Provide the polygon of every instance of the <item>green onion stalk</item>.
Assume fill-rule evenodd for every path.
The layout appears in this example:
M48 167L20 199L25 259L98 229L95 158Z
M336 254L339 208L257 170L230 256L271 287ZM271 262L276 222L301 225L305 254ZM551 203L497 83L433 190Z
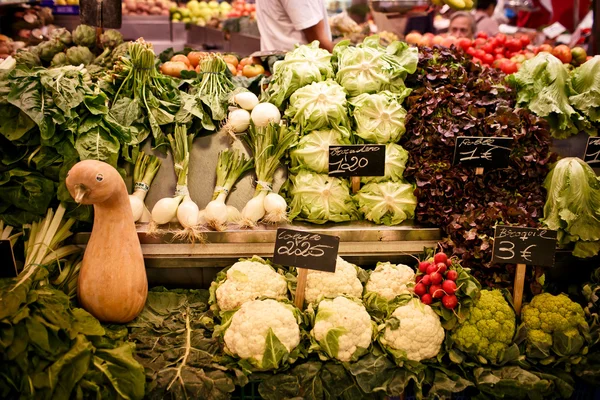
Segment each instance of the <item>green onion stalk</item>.
M250 159L240 151L236 149L222 151L219 155L216 173L216 185L213 193L212 200L206 207L203 214L203 218L207 226L216 230L225 230L228 220L228 216L231 212L225 204L226 199L231 190L242 174L254 168L254 161Z
M255 194L242 210L241 225L245 227L255 226L261 220L272 223L287 221L287 204L284 198L277 193L273 191L273 181L276 170L280 167L282 158L287 151L295 146L297 142L297 134L284 124L269 123L266 127L258 127L253 124L250 125L248 132L243 138L251 149L254 155L256 176L257 177Z
M197 98L211 113L213 121L221 121L225 120L227 116L229 99L232 91L235 87L233 83L227 74L227 64L221 56L217 54L210 54L201 61L200 66L200 83L196 93Z
M134 219L137 222L151 222L151 215L144 202L145 198L152 183L161 165L160 159L153 155L147 155L141 151L136 160L133 174L134 182L133 192L129 197Z

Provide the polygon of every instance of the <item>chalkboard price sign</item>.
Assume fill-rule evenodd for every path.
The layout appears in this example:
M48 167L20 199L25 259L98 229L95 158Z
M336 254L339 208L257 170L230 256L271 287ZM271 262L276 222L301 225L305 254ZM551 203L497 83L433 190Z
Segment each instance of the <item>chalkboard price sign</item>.
M474 167L491 168L504 168L508 167L513 138L497 137L461 137L456 138L453 164L460 164Z
M363 144L365 145L355 145L329 146L329 176L385 176L385 155L386 149L384 145Z
M273 263L282 265L328 272L335 272L336 262L339 246L339 237L289 229L279 228L277 231Z
M498 225L495 228L492 262L499 263L522 264L542 266L550 267L554 265L557 237L557 232L552 230Z
M593 167L600 166L600 137L589 137L588 140L584 157L584 161Z
M0 240L0 278L9 278L17 276L17 272L16 265L12 248L11 244L9 240Z

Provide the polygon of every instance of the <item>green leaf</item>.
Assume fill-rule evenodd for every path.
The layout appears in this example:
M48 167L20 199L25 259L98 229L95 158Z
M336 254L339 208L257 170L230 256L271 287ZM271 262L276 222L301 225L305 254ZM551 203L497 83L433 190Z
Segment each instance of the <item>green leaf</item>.
M101 161L108 163L115 167L117 163L120 147L120 142L100 123L94 126L82 125L75 143L75 147L79 154L81 160L85 160L89 159Z
M329 330L326 335L324 340L319 342L324 351L332 358L336 358L338 356L339 348L339 340L340 336L347 333L347 329L340 327L336 327ZM320 313L318 313L317 316L318 317Z
M277 369L280 365L280 363L286 359L289 354L286 348L282 343L277 337L271 328L269 328L267 335L265 339L265 350L261 364L259 368L266 370Z

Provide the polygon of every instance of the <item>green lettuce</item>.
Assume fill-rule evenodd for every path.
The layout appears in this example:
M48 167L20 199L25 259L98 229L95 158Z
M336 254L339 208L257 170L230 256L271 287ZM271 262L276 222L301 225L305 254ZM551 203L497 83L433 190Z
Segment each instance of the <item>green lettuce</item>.
M385 48L379 44L379 36L374 35L364 39L363 43L353 47L349 40L340 41L333 49L334 62L337 66L336 80L342 85L351 96L357 96L364 93L376 93L382 90L400 91L404 90L404 80L408 74L412 74L416 71L418 60L418 49L403 42L395 41Z
M323 174L318 174L305 170L301 170L296 174L290 176L284 190L287 195L290 208L289 219L297 219L319 224L329 221L338 222L357 220L359 216L358 212L350 194L350 186L348 181Z
M399 93L393 93L389 91L385 91L375 94L363 94L353 98L349 99L349 103L352 107L352 112L356 128L355 134L367 142L383 144L387 143L396 142L401 138L406 131L405 125L406 111L401 105L402 101L412 90L406 88Z
M569 73L566 66L556 57L546 52L542 52L533 58L524 62L518 72L507 77L508 82L517 90L517 103L521 106L525 106L538 116L546 119L550 125L553 138L564 139L579 132L585 125L585 120L571 105L569 101L570 90L569 85Z
M335 128L339 127L350 128L345 90L333 80L327 80L322 82L316 82L306 86L296 91L290 98L290 104L285 114L293 124L297 124L302 132L307 132L327 128Z
M386 145L385 168L384 176L372 177L361 177L361 183L380 182L389 180L394 182L402 180L404 171L405 171L408 160L408 152L400 145L393 143L389 143Z
M417 202L414 192L414 188L411 184L400 182L384 182L380 183L370 183L362 187L360 191L355 195L360 211L365 214L365 219L372 221L378 224L393 225L397 225L405 220L414 218L414 214Z
M311 83L323 81L334 77L333 67L331 64L331 59L332 55L326 50L320 49L318 41L314 41L310 44L297 46L293 51L287 53L284 59L274 63L273 68L273 73L267 90L264 94L265 101L272 103L279 107L297 90Z
M572 71L571 79L572 93L570 97L571 104L592 122L600 122L600 55L593 58L586 62L576 69Z
M301 168L305 168L315 172L324 174L328 173L329 161L329 146L336 145L346 145L350 144L349 138L350 132L344 128L336 129L314 131L300 138L298 145L290 152L291 164L292 170L296 170Z
M600 252L600 181L590 166L578 158L571 157L560 160L554 167L544 182L544 186L548 192L542 221L549 229L558 230L558 243L564 246L574 242L574 249L573 254L578 257L592 257Z

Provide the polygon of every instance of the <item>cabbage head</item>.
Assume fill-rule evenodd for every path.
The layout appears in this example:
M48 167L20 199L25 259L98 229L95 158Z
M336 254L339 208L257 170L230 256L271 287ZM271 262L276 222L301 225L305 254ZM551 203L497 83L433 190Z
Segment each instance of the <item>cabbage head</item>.
M404 89L401 93L395 94L389 91L385 91L375 94L368 94L366 93L350 99L349 103L352 107L354 120L356 128L355 134L370 143L382 144L394 142L398 141L406 131L405 124L405 120L407 113L401 104L403 99L410 93L410 89Z
M359 215L350 193L350 186L348 181L323 174L318 174L305 170L300 170L296 175L290 175L285 189L290 207L290 219L304 220L312 223L321 224L329 221L338 222L357 220Z
M346 89L350 96L357 96L364 93L376 93L382 90L401 91L405 89L404 80L407 75L415 72L418 64L418 49L410 46L403 42L395 41L386 47L381 46L377 34L364 39L363 43L353 46L349 40L340 41L334 48L333 53L334 64L337 64L336 80Z
M316 82L306 86L298 90L291 96L289 107L286 112L286 116L290 119L291 123L297 124L302 132L307 132L326 128L341 127L350 128L350 123L348 117L348 111L346 97L346 93L342 87L332 80L327 80L322 82Z
M273 72L264 100L273 104L279 107L297 90L311 83L323 81L334 77L333 67L331 64L331 59L332 55L326 50L320 49L318 41L314 41L310 44L297 46L293 51L287 53L284 59L274 63Z
M350 132L342 127L341 129L335 129L314 131L300 138L299 143L290 153L292 171L302 168L308 169L314 172L327 174L329 166L329 146L342 145L346 145L351 144L349 138Z
M360 191L355 195L360 211L365 214L365 219L372 221L378 224L393 225L397 225L405 220L414 218L414 214L417 202L414 192L414 187L410 184L402 182L384 182L380 183L370 183L362 187Z
M88 47L81 46L76 46L68 49L66 53L66 57L68 65L78 66L82 64L87 65L91 64L95 58L93 54Z
M74 44L80 46L91 48L95 47L96 43L96 28L86 25L78 25L74 31L72 35Z
M399 145L394 143L389 143L386 145L385 166L385 176L369 177L362 177L360 182L367 183L371 182L396 181L401 181L408 161L408 152Z
M595 56L573 71L571 75L571 83L572 89L570 99L571 104L592 122L600 122L600 56Z

